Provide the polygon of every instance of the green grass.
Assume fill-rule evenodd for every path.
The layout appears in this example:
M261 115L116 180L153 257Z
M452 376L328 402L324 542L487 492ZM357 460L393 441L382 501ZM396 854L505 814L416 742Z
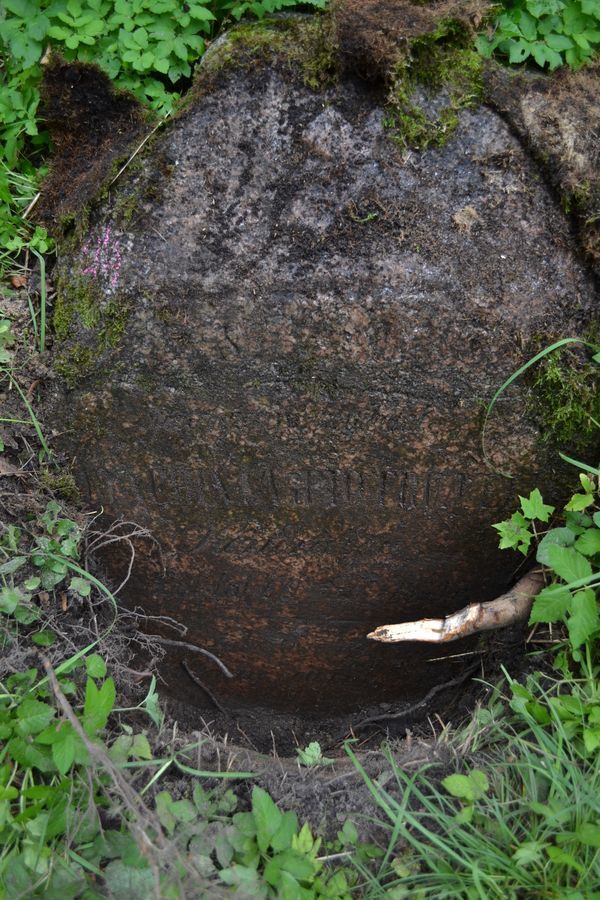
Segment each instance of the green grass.
M453 779L440 780L435 769L422 768L413 775L399 768L390 752L389 761L395 777L395 787L382 787L370 779L350 747L348 753L365 780L380 814L379 822L390 834L389 846L380 869L375 875L362 868L370 887L365 896L377 896L382 884L396 897L459 898L482 900L551 897L591 898L600 890L600 754L589 755L572 740L572 730L566 725L551 698L566 687L587 703L600 704L598 683L591 698L587 686L572 681L548 686L540 674L530 679L529 689L548 712L549 722L542 726L520 701L518 686L509 681L509 694L496 696L453 741L462 748L457 767L468 774L474 770L484 773L487 786L480 797L467 805L452 797Z

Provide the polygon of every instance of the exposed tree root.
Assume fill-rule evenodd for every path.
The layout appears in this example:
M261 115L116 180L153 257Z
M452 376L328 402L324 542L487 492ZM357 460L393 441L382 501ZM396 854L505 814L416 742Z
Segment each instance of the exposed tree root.
M366 636L370 639L389 643L412 641L439 643L449 642L471 635L512 625L527 618L534 598L544 586L544 577L540 570L534 570L523 576L511 590L492 601L471 604L456 612L442 619L424 619L391 625L380 626Z

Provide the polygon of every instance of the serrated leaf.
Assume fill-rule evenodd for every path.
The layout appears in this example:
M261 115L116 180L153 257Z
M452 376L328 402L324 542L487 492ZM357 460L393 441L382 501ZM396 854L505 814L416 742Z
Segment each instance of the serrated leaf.
M71 729L63 728L60 740L56 741L52 744L52 758L60 774L65 775L70 769L74 761L76 744L76 738Z
M262 852L266 851L270 844L271 839L281 825L283 816L281 812L273 800L266 791L256 785L252 792L252 812L256 826L257 838L257 843L259 848Z
M137 759L151 760L153 756L151 748L147 738L144 734L137 734L133 739L130 751L130 755Z
M292 810L288 810L283 814L281 823L278 829L273 835L271 839L271 846L276 853L291 848L293 836L298 832L298 819L296 813Z
M572 547L562 547L554 545L548 548L548 557L550 567L567 583L574 582L588 577L593 573L589 560Z
M548 522L551 514L554 512L555 507L544 503L542 496L538 488L536 488L530 492L529 498L519 497L523 514L527 519L531 520L536 519L543 522Z
M471 803L474 799L474 787L468 776L460 774L453 774L443 779L442 784L448 793L452 796Z
M590 557L600 553L600 529L590 529L578 537L574 546L577 551L586 556Z
M573 598L572 611L567 621L567 626L572 647L577 649L595 634L600 628L600 617L594 590L589 589L577 592Z
M572 594L565 586L556 584L548 586L541 591L534 600L528 624L543 623L554 623L562 620L571 607L572 599Z
M17 715L18 723L16 727L17 732L22 736L37 734L46 728L55 716L55 709L48 704L33 698L26 698L17 709Z
M576 493L571 498L564 508L567 511L573 511L575 512L583 510L594 504L594 495L586 493L584 494Z

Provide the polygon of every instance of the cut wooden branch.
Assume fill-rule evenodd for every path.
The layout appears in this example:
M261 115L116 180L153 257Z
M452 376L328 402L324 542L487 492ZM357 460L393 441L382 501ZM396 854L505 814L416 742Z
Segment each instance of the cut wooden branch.
M528 618L534 598L544 586L544 578L541 570L534 570L522 577L510 591L491 601L471 604L445 618L435 619L424 619L397 624L380 626L366 636L370 639L389 643L412 641L439 643L449 642L471 635L508 626L524 620Z

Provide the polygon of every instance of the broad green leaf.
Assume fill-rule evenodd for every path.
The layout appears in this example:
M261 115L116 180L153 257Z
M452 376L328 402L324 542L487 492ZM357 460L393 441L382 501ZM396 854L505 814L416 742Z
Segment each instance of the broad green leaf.
M32 642L38 646L43 647L51 646L56 641L56 633L49 629L43 629L38 632L34 633L31 637Z
M530 56L532 45L527 41L521 39L517 41L510 41L509 46L509 61L512 63L520 63L525 61Z
M12 587L5 587L0 592L0 611L8 614L12 614L20 603L24 600L24 596L18 588Z
M549 585L541 591L534 600L528 624L543 623L554 623L562 620L571 607L572 599L571 593L564 585Z
M573 44L572 40L564 35L556 34L549 34L546 38L547 45L552 49L556 51L563 51L572 48Z
M93 735L104 727L114 706L116 694L113 678L108 678L99 689L92 679L88 677L86 685L83 720L84 727L88 735Z
M275 852L279 852L292 847L292 837L298 832L298 819L296 814L292 809L283 813L281 824L271 839L271 846Z
M24 738L18 737L12 737L6 745L8 754L11 757L24 768L36 768L45 773L55 771L55 766L49 748L44 747L27 742Z
M270 845L271 839L281 826L283 815L275 803L266 791L256 785L252 792L252 812L256 824L257 842L259 849L264 853Z
M593 556L596 554L600 553L600 529L590 529L579 536L574 545L576 550L586 556Z
M556 574L568 583L591 576L592 570L589 560L572 547L563 547L555 545L548 548L548 554L549 564Z
M166 791L161 791L156 796L155 801L156 813L161 824L169 834L172 834L176 826L176 818L172 811L173 801L170 794Z
M61 738L52 744L52 757L59 772L64 775L68 772L72 765L75 757L76 741L76 737L71 729L63 728Z
M32 698L26 698L17 709L17 714L18 722L16 730L22 736L37 734L46 728L55 715L55 709L46 703Z
M521 843L513 854L513 858L520 866L526 866L541 859L543 855L543 850L548 846L547 842L532 840Z
M105 868L102 873L104 884L109 896L117 898L127 898L127 900L146 900L155 895L155 885L154 876L148 865L143 868L127 866L122 859L116 859Z
M548 550L550 546L555 545L566 547L574 544L576 537L575 533L569 528L564 527L562 528L556 528L551 530L543 537L538 546L536 556L536 560L543 565L550 566L550 561L548 557Z
M579 841L584 845L593 847L600 848L600 824L584 823L577 830L576 835Z
M99 679L105 677L107 669L106 664L102 657L97 654L91 654L90 656L86 657L85 662L87 674L92 678Z
M474 801L474 787L468 776L460 774L453 774L443 779L442 784L445 789L454 797L470 802Z
M585 872L585 867L570 854L558 847L554 846L548 846L546 851L550 859L555 863L567 865L581 873Z
M564 508L567 511L581 511L593 505L594 501L594 495L586 493L584 494L576 493L571 498Z
M589 589L578 591L573 598L572 611L567 621L567 626L571 645L576 649L588 640L600 627L600 617L594 590Z

